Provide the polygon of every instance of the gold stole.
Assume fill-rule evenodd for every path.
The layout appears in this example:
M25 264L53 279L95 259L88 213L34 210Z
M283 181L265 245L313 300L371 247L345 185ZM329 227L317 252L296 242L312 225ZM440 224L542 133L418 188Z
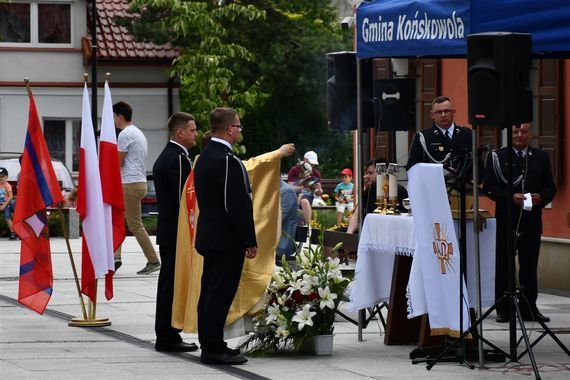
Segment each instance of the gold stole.
M275 249L279 238L280 212L280 184L279 180L280 160L280 154L277 150L250 159L243 162L247 170L251 184L253 195L254 220L258 247L258 253L255 259L246 259L243 268L239 286L226 320L227 326L248 313L258 302L263 295L270 281L275 265ZM188 333L197 333L197 307L200 294L203 259L195 249L190 234L190 219L187 204L187 193L191 198L193 190L192 176L189 176L185 185L185 190L180 203L178 227L173 306L172 315L172 326ZM199 212L197 205L194 215L194 223L196 223ZM224 238L219 235L211 238Z

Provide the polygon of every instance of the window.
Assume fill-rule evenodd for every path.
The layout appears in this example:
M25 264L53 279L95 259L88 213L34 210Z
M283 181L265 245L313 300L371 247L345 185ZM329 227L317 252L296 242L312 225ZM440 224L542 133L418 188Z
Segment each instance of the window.
M72 43L71 36L71 3L40 3L30 2L28 3L4 3L0 4L0 44L7 46L13 46L15 43L17 46L36 45L69 45Z
M78 120L52 120L44 120L44 135L48 149L52 158L57 159L64 163L72 172L79 172L80 137L81 129L81 122Z

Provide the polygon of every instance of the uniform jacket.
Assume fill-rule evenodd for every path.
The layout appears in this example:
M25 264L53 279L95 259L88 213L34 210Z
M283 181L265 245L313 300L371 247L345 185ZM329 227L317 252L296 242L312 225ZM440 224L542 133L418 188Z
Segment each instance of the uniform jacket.
M153 175L158 204L157 239L157 244L161 245L166 244L175 244L177 235L178 214L182 190L186 180L191 170L192 164L190 159L187 155L183 148L173 142L169 142L158 157L153 167Z
M538 193L541 197L541 205L533 205L531 212L522 210L522 217L518 231L542 234L542 223L541 212L544 207L553 200L556 192L556 187L553 180L549 158L545 152L529 146L525 158L513 157L513 183L522 175L522 179L514 188L514 193ZM507 203L512 201L512 196L508 191L508 185L495 171L492 161L492 154L489 153L486 166L484 180L484 189L489 197L496 202L496 215L499 223L507 218ZM497 155L503 178L508 180L507 171L508 148L504 147L495 151ZM521 206L513 205L513 228L515 228L521 211Z
M228 147L221 143L212 140L205 148L195 166L195 187L200 213L198 217L195 248L201 253L208 250L232 250L257 246L254 224L251 191L247 172L240 159L235 156Z
M433 163L424 150L420 142L419 135L422 134L425 138L427 151L436 161L442 161L448 153L451 153L451 159L448 163L443 165L446 167L450 164L455 168L462 166L467 153L471 152L472 142L472 133L471 129L455 125L454 132L451 140L444 135L438 127L434 124L431 128L426 129L419 132L415 135L410 149L408 161L406 166L407 170L417 163Z

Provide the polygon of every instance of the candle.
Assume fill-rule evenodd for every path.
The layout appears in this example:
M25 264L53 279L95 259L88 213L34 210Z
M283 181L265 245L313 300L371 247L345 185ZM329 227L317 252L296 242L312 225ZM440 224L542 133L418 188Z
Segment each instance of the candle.
M397 176L394 174L390 174L389 177L389 198L392 199L397 199L398 191Z
M380 174L377 174L376 184L376 188L377 198L383 198L383 189L382 189L384 181L384 175Z

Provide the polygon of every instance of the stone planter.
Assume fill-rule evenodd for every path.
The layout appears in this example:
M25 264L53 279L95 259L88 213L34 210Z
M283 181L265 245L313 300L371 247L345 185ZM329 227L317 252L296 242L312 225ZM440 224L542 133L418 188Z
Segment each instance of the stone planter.
M333 339L334 335L330 334L331 335L319 335L311 337L305 339L303 346L301 350L303 353L317 355L332 355Z

